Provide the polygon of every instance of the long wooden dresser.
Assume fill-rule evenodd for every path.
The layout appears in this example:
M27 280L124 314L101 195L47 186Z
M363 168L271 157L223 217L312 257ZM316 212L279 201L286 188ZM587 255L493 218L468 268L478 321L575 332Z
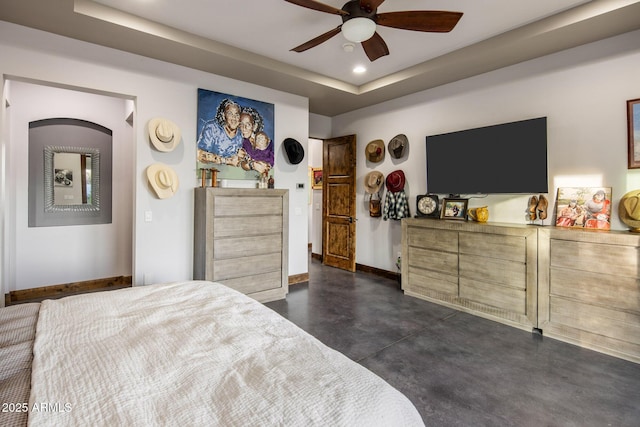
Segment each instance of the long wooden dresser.
M539 276L539 326L547 336L629 360L640 363L640 234L622 231L581 230L549 227L540 229Z
M195 188L194 251L194 268L193 275L195 280L209 280L222 283L246 294L262 302L266 302L284 298L288 291L288 190L272 189L215 188Z
M421 218L402 220L402 288L406 294L448 306L517 327L530 330L537 325L537 227L512 224L484 224L460 221Z
M623 231L603 231L511 224L487 223L417 218L402 220L402 288L406 294L524 329L540 331L543 335L628 360L640 363L640 234Z

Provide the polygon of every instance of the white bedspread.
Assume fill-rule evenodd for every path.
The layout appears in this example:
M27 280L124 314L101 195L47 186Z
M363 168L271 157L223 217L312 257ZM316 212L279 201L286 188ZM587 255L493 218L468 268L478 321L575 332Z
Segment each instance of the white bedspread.
M151 426L155 425L240 426L407 426L423 425L420 414L405 396L365 368L326 346L273 311L248 297L219 284L200 281L137 287L121 290L75 296L42 302L35 340L29 422L33 426Z

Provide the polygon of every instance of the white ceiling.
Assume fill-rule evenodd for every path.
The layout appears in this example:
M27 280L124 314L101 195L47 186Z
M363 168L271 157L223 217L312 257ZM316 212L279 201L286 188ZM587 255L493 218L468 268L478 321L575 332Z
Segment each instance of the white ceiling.
M238 1L234 0L38 0L0 0L0 19L242 80L309 97L311 112L331 116L589 42L640 28L640 1L618 0L387 0L378 9L379 13L410 10L451 10L465 13L451 33L426 33L382 27L377 30L389 46L390 54L371 63L359 45L351 52L345 52L342 46L346 41L341 34L303 53L291 52L292 48L338 26L342 21L339 16L308 9L280 0ZM326 4L340 9L347 0L322 0ZM365 65L368 71L358 76L351 71L355 65Z
M95 0L99 3L204 37L356 85L361 85L457 49L494 36L588 1L582 0L388 0L377 9L379 13L410 10L451 10L465 13L456 27L451 33L426 33L383 27L376 29L389 46L390 54L371 63L360 45L350 53L344 52L342 45L348 41L341 34L318 46L300 54L289 50L342 24L342 17L309 9L281 0L228 1L222 0ZM325 4L338 8L342 7L346 0L320 0ZM365 65L368 70L365 74L357 75L351 71L358 64Z

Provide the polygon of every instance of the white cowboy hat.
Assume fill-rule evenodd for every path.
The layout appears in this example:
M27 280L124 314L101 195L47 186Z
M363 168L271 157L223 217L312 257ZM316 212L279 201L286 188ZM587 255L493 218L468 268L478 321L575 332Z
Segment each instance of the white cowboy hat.
M163 199L170 198L177 192L179 185L178 176L172 168L162 163L156 163L151 165L147 169L147 176L149 183L154 190L158 198Z
M154 118L150 120L148 125L149 137L156 149L163 152L170 152L180 143L181 137L181 130L175 123L167 119L161 118Z
M370 171L365 177L364 182L365 192L369 194L378 193L382 187L384 183L384 176L381 172L375 171Z

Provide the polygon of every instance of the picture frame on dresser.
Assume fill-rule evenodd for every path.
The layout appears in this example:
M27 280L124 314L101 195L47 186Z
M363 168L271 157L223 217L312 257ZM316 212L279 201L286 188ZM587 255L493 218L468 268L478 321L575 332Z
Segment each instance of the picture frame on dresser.
M461 220L466 220L467 218L468 199L456 198L445 198L443 200L440 219Z
M627 101L627 114L628 136L628 169L633 169L640 168L640 98Z
M556 207L556 227L601 229L610 230L610 224L612 193L612 187L560 187L557 192Z

